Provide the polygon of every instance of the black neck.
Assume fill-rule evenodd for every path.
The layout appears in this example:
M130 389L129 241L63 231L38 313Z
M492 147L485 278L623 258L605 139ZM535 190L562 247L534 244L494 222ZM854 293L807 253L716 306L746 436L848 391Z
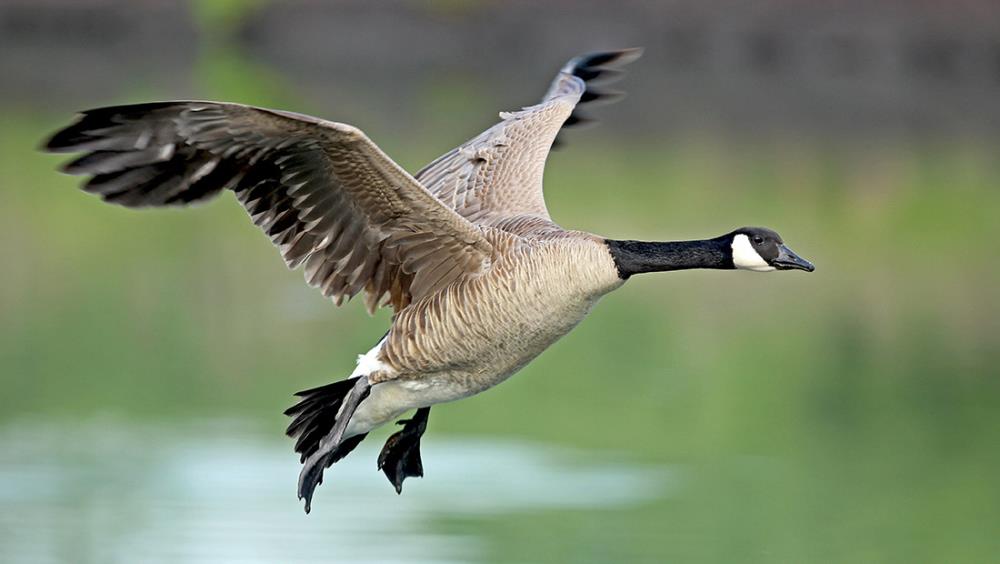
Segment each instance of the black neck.
M670 242L653 242L610 240L606 241L622 279L627 279L633 274L698 268L717 269L734 269L731 246L727 235L716 239Z

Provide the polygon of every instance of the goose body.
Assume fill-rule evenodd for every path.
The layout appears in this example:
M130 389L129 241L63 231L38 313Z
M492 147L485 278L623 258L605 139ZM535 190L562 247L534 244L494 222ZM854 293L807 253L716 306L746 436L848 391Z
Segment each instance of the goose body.
M460 282L409 307L396 316L387 336L368 354L377 360L377 367L363 369L377 383L353 417L345 435L363 434L412 408L456 400L488 389L515 373L583 320L600 297L623 284L607 246L600 239L584 233L555 232L520 242L518 248L501 257L491 270L481 277Z
M64 167L65 172L91 175L84 189L125 207L186 205L230 190L277 247L289 267L303 267L307 282L339 304L363 292L369 311L385 305L395 309L390 329L372 349L361 356L349 378L299 393L301 401L285 412L294 418L288 429L303 462L298 488L307 510L325 468L347 455L370 431L415 408L417 414L387 441L377 462L399 492L405 478L424 474L418 446L431 406L482 392L512 375L581 322L598 300L636 274L690 268L766 270L812 269L812 265L792 253L775 232L762 228L742 228L713 239L672 242L622 241L564 229L551 221L542 194L542 176L546 157L561 129L584 120L578 110L593 101L616 97L594 87L620 76L618 67L637 58L640 52L634 49L581 56L564 65L539 104L502 115L499 123L409 176L356 127L293 113L218 102L178 101L92 109L46 142L47 151L85 153Z

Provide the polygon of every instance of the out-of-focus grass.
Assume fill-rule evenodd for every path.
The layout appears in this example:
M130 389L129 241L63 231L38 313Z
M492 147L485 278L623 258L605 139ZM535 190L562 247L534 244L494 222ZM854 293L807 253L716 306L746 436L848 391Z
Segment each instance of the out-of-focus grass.
M610 146L580 134L550 159L546 196L554 217L564 225L622 238L672 239L714 236L746 223L776 227L794 249L818 264L814 275L687 272L639 277L601 303L585 323L509 382L478 397L434 409L430 433L501 434L620 452L623 456L681 466L677 496L620 514L555 513L441 523L441 527L486 536L495 560L650 561L975 561L1000 549L989 529L999 519L1000 384L997 379L1000 268L994 259L998 228L1000 168L979 144L847 149L790 141L766 145L728 144L706 139L655 146ZM338 311L282 266L279 257L230 197L188 211L132 211L109 206L75 188L77 180L53 172L60 160L33 149L65 116L6 115L0 137L2 204L0 211L0 417L78 418L107 411L161 419L233 412L270 420L279 434L290 392L343 377L386 327L387 312L370 320L356 304ZM392 137L382 144L411 168L456 144L467 131L435 148Z

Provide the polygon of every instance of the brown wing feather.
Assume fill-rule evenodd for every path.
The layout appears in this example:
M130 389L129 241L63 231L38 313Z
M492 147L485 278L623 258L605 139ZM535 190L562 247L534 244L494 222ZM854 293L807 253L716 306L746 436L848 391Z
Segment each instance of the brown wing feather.
M339 304L364 290L369 311L386 302L398 310L464 276L479 273L489 266L493 250L481 230L442 203L387 156L359 130L351 126L291 113L215 102L166 102L98 109L85 112L77 122L56 133L44 147L49 151L86 153L63 168L68 173L93 175L83 187L110 202L130 207L181 205L212 197L224 189L231 189L254 221L275 243L289 267L303 265L307 281Z
M416 178L444 203L472 222L492 225L503 219L521 215L549 219L543 196L542 183L545 161L560 129L589 120L578 114L577 107L618 98L619 93L595 90L595 84L608 82L620 77L621 72L617 67L633 61L641 54L640 48L594 53L575 58L563 67L552 83L542 102L515 112L501 113L502 121L471 140L435 160L417 173Z

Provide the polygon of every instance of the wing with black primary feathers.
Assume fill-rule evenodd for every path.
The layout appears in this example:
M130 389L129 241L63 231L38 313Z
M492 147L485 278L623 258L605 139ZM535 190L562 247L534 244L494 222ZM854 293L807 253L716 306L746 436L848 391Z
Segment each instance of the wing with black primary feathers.
M518 111L500 113L503 120L476 137L433 161L414 176L443 202L474 223L486 224L514 216L533 216L548 220L549 215L545 205L542 186L545 161L561 129L592 121L580 113L580 108L620 99L623 93L602 90L598 87L620 78L623 73L620 67L633 61L641 55L641 49L627 49L616 51L593 53L572 59L561 69L541 102Z
M48 151L85 153L63 167L67 173L92 175L83 187L107 201L129 207L184 205L210 198L224 189L232 189L255 223L275 242L289 267L303 265L307 281L339 304L364 290L369 311L388 302L397 310L450 284L461 276L476 275L489 267L493 250L482 231L444 204L395 163L356 127L297 114L228 103L181 101L101 108L85 112L78 121L55 134L44 147Z

